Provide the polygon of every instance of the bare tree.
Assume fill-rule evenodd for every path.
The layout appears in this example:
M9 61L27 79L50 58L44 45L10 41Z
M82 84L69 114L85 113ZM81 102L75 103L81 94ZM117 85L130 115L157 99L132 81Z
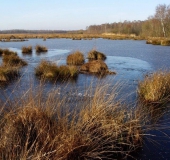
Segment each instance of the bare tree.
M166 36L166 30L167 32L166 28L167 24L166 25L167 22L166 21L168 14L168 9L169 7L164 4L163 5L159 4L156 8L155 18L157 18L161 23L163 34L165 38Z

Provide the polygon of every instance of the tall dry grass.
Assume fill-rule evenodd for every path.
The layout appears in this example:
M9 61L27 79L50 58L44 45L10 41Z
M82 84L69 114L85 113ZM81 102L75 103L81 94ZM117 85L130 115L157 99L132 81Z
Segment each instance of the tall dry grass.
M35 75L44 79L55 80L68 80L70 78L76 78L78 74L78 70L77 67L73 66L67 66L63 65L61 66L57 66L55 63L46 61L44 60L42 60L39 65L35 68Z
M150 75L145 77L144 80L139 82L138 89L138 94L140 98L141 99L147 103L154 104L160 104L168 102L170 99L170 72L168 71L158 71Z
M39 45L36 45L35 49L37 53L46 52L48 51L47 47Z
M39 159L63 160L67 159L71 160L86 159L116 159L122 157L127 157L133 151L142 145L143 137L146 131L150 129L148 125L148 117L142 110L131 108L122 104L120 100L116 100L117 96L117 86L111 89L108 84L100 84L95 88L86 89L82 97L78 96L77 92L70 92L69 97L67 94L63 94L57 89L44 94L43 88L31 88L22 94L22 97L16 97L16 99L1 104L0 135L0 159Z
M79 52L81 51L77 51L73 53L68 55L67 57L67 61L66 59L68 65L82 65L84 62L85 61L83 53Z
M86 57L90 60L105 60L106 59L106 55L105 54L95 50L91 50L88 54L88 57Z
M32 52L32 46L27 46L29 47L23 46L22 49L22 53L31 54Z
M10 81L15 78L19 76L19 72L18 68L14 67L12 67L6 66L8 67L4 66L0 66L0 83L3 82L4 83L5 81L5 83Z
M8 66L23 66L27 65L27 62L19 57L17 54L8 54L10 55L4 54L2 58L3 64L3 65Z

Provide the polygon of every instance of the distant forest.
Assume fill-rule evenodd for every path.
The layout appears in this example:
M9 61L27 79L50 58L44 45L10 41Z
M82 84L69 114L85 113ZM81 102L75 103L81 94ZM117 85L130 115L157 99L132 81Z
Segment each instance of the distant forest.
M71 31L59 30L4 30L0 31L0 34L10 34L21 33L25 34L28 33L36 34L40 34L65 33L79 33L84 34L82 33L97 34L107 33L120 34L127 34L129 35L134 34L132 35L147 37L147 36L154 37L170 37L170 5L160 4L156 6L155 13L151 16L149 16L147 20L143 21L138 20L130 21L125 20L124 22L120 22L108 23L97 25L91 25L87 27L86 26L86 30L80 30L76 31L76 30Z
M90 33L106 33L125 34L134 34L138 36L143 36L162 37L170 37L170 5L161 4L156 7L155 14L151 16L149 16L147 20L143 21L127 21L115 23L107 23L99 25L91 25L88 27L87 28L87 32Z

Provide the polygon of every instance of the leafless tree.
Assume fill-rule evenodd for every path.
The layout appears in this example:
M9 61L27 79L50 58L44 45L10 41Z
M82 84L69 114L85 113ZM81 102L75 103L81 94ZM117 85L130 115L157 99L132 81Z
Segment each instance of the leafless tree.
M156 8L155 18L157 18L160 22L161 24L164 37L166 37L167 33L167 19L169 15L168 16L169 9L170 7L164 4L162 5L163 4L159 4Z

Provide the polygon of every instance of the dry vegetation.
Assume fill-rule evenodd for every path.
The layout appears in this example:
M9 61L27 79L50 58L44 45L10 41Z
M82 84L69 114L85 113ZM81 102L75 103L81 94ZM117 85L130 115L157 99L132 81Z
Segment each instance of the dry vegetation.
M110 71L109 70L107 65L101 60L95 60L88 62L84 64L80 67L80 72L83 73L91 73L101 75L101 76L109 74L116 74L116 72Z
M146 76L144 80L140 82L139 83L138 92L140 99L141 99L147 103L156 104L160 104L168 102L170 99L170 72L164 71L159 71L147 76Z
M23 66L27 65L27 62L19 57L19 56L14 54L8 55L4 54L2 58L3 64L3 65L8 66Z
M4 66L0 66L0 83L3 82L4 83L5 82L6 83L19 76L19 72L18 68L13 67L9 67L8 65L8 67Z
M90 60L105 60L106 58L105 54L104 54L100 52L95 50L92 50L88 53L88 57L86 57Z
M35 72L36 76L38 76L45 79L55 80L59 79L57 80L66 80L70 78L74 78L78 75L78 71L77 67L73 66L67 66L61 65L63 66L58 66L54 63L43 60L42 60L38 66L36 67Z
M49 50L44 46L37 45L35 48L35 49L37 53L46 52Z
M67 57L67 61L66 59L68 65L82 65L84 62L85 61L83 53L79 52L81 51L77 51L73 53L68 55Z
M71 160L100 159L116 159L121 156L126 157L133 151L142 145L143 136L147 130L151 129L148 124L148 119L146 113L136 108L134 110L121 104L121 102L115 100L117 94L116 87L111 89L111 93L109 92L110 86L105 84L100 84L100 87L96 87L95 92L91 89L87 89L83 98L81 99L77 96L72 97L75 108L71 108L71 103L69 95L58 96L59 89L47 93L43 97L43 90L37 89L34 92L30 87L29 91L25 92L22 97L16 98L16 100L5 102L6 106L2 104L3 109L1 109L0 130L0 159L11 159L15 160L20 159L38 159L45 160L49 159L53 160L57 159L63 160L67 159ZM7 106L9 110L4 110Z
M29 47L23 46L22 49L22 53L29 54L33 53L32 52L32 46L27 46Z

